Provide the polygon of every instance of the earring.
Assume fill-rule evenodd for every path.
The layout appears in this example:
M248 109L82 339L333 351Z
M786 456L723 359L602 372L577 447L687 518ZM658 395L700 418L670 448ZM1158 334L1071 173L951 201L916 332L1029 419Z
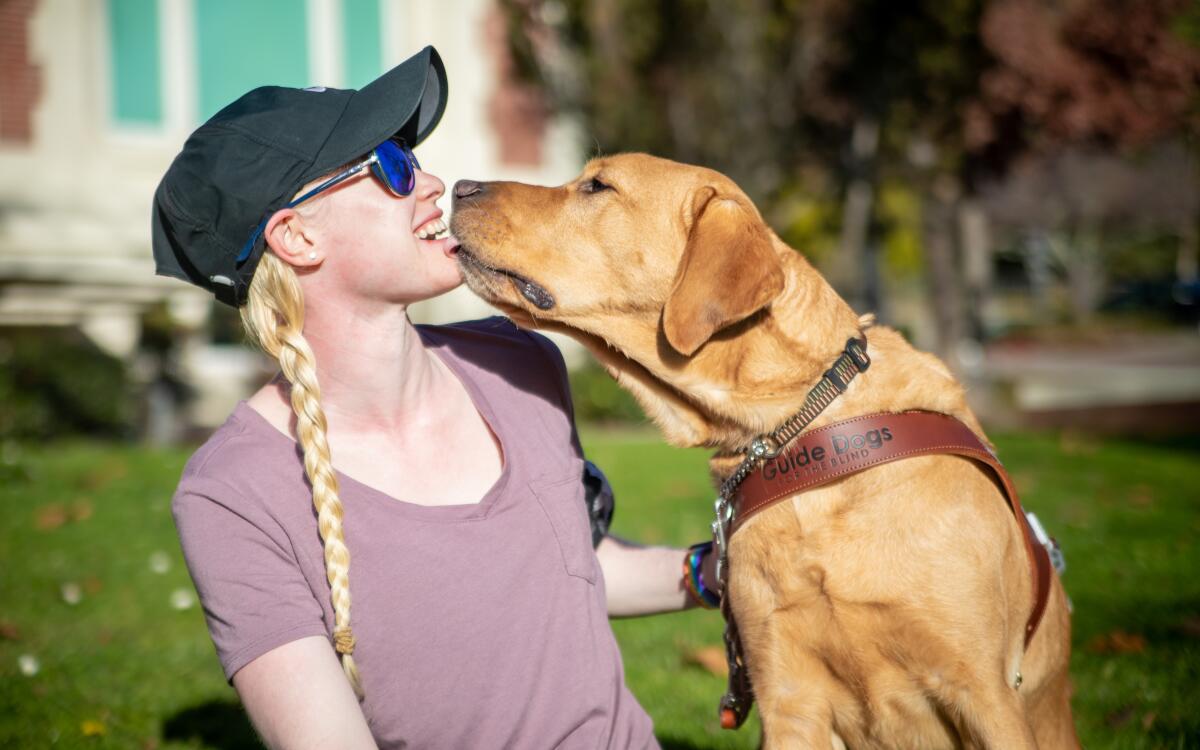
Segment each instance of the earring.
M316 260L317 258L317 253L315 252L310 252L308 255L308 259L311 260Z

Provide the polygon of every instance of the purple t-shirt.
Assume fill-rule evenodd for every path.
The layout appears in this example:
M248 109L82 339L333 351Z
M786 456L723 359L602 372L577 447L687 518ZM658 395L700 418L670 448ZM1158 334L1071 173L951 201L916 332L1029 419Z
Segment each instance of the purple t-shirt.
M592 545L581 480L582 464L561 356L549 340L520 330L503 317L445 327L418 327L423 340L460 379L503 447L503 474L477 505L424 506L391 497L338 473L346 542L352 558L349 574L356 659L365 693L362 711L382 748L657 748L650 719L625 686L620 655L607 617L604 583ZM331 637L334 619L316 520L298 446L243 402L187 463L172 506L184 553L227 679L257 656L294 639L315 635Z

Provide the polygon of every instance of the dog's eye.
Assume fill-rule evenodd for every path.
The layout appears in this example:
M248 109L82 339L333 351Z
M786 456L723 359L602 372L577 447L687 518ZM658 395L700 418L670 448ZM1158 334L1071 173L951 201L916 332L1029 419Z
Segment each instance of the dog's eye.
M613 190L614 188L610 185L601 181L598 177L593 177L593 178L582 184L580 188L581 192L588 193L598 193L607 190Z

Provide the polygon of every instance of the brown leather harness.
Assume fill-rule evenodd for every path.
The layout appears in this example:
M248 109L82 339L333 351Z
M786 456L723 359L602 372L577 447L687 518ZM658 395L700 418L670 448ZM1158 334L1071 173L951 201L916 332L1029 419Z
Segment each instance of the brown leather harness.
M781 440L776 435L764 443L760 437L747 451L747 459L731 479L726 481L717 504L718 521L714 524L715 548L723 569L729 538L755 514L786 498L884 463L917 456L941 454L959 455L976 462L992 472L1018 522L1031 568L1034 604L1025 626L1025 647L1029 644L1044 613L1049 595L1051 562L1048 551L1037 538L1023 510L1009 475L991 450L961 421L943 414L926 411L910 411L899 413L883 413L848 419ZM729 688L719 705L723 728L738 728L744 722L754 698L728 597L723 597L721 609L726 619L725 641L730 670ZM849 374L843 367L834 398L844 390L851 378L871 364L865 353L865 340L851 339L844 354L813 392L848 358L851 363ZM809 422L832 398L821 397L824 404L807 418Z

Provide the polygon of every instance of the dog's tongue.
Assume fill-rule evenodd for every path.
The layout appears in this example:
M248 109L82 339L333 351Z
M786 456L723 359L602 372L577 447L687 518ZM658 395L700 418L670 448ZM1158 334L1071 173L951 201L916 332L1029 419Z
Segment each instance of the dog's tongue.
M554 299L546 290L531 281L522 279L512 278L511 280L514 286L521 295L540 310L550 310L554 305Z

